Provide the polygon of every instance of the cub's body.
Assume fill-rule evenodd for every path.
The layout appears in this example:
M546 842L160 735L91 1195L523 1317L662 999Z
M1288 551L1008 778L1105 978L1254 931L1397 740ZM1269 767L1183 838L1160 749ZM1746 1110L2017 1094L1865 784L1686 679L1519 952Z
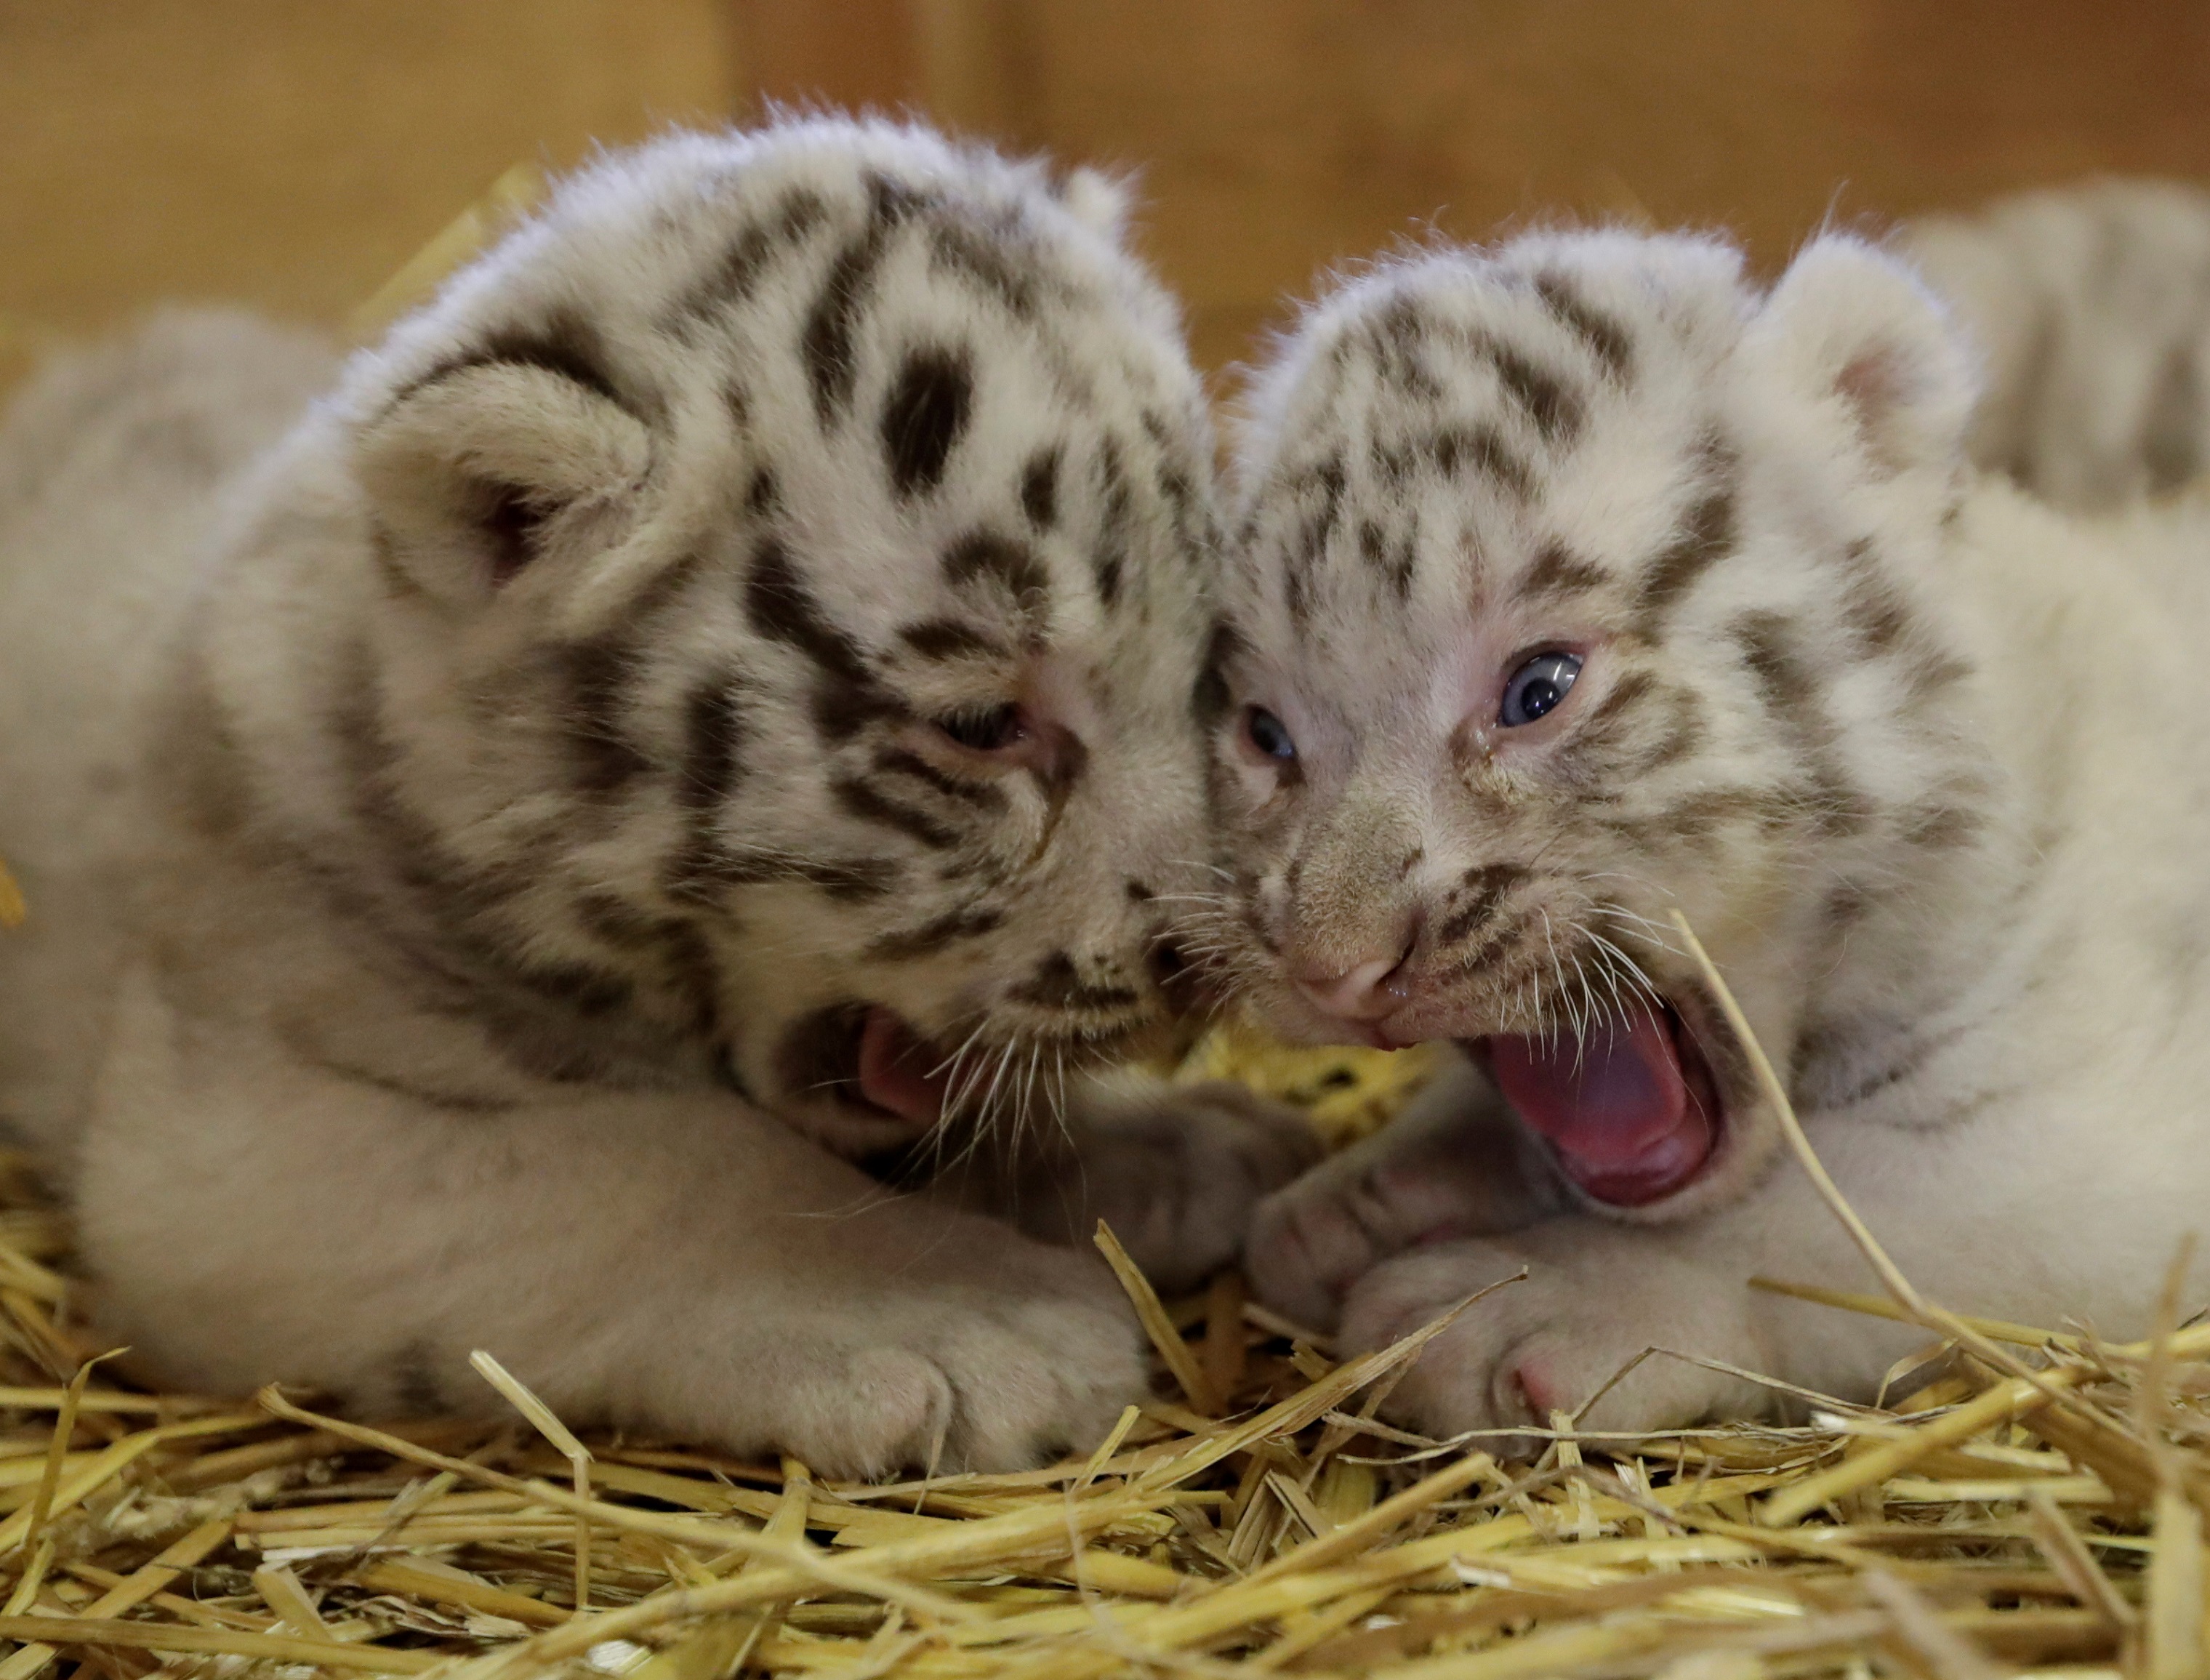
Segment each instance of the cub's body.
M1899 248L1958 310L1981 354L1984 388L1967 439L1971 457L2061 506L2106 511L2141 495L2167 493L2198 479L2210 462L2210 193L2172 181L2110 179L2003 197L1971 214L1927 216L1904 229Z
M327 353L248 323L184 317L48 376L0 441L0 851L21 873L33 919L0 945L0 1104L73 1194L105 1328L162 1379L209 1391L303 1380L373 1411L482 1405L467 1355L489 1348L565 1416L800 1455L824 1471L1018 1462L1089 1441L1142 1385L1141 1337L1087 1235L1102 1214L1168 1277L1197 1275L1234 1252L1247 1202L1296 1163L1295 1136L1226 1097L1109 1089L1086 1072L1166 1017L1159 908L1202 844L1199 749L1191 713L1212 535L1205 418L1168 302L1116 245L1114 192L902 129L812 120L752 135L679 136L601 164L339 377ZM978 1133L1061 1110L1019 1150Z
M73 1172L76 1135L112 1009L127 929L175 842L144 777L145 746L174 677L174 650L193 600L218 562L219 527L246 464L280 438L335 376L339 359L327 345L248 317L170 312L135 337L50 371L14 405L0 439L0 855L35 886L34 916L0 943L0 1053L6 1120L42 1149L49 1172Z
M1224 717L1214 779L1235 888L1217 934L1262 1010L1303 1036L1460 1040L1473 1052L1398 1122L1263 1206L1251 1263L1275 1304L1364 1347L1386 1342L1525 1265L1530 1278L1470 1311L1431 1347L1398 1399L1426 1428L1507 1427L1581 1407L1647 1346L1857 1397L1923 1333L1756 1292L1753 1276L1874 1289L1874 1278L1792 1160L1737 1042L1670 927L1681 910L1714 956L1841 1189L1923 1290L1959 1311L2139 1333L2164 1270L2210 1197L2210 876L2201 861L2210 828L2210 508L2187 501L2090 519L2062 514L1965 464L1970 360L1933 299L1888 258L1842 239L1815 242L1769 294L1743 284L1736 253L1712 241L1586 233L1387 264L1322 303L1257 386L1223 675L1243 711ZM1766 1389L1687 1359L1656 1358L1609 1390L1592 1423L1633 1429L1769 1408Z

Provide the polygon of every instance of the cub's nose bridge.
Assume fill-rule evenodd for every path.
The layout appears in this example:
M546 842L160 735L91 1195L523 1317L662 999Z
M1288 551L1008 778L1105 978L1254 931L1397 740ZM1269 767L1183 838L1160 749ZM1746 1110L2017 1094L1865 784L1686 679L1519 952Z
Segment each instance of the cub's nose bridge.
M1342 922L1360 922L1372 920L1374 906L1416 900L1419 891L1416 873L1426 856L1419 811L1412 800L1398 796L1399 790L1382 788L1344 802L1310 828L1284 874L1288 914L1294 923L1309 922L1325 928Z

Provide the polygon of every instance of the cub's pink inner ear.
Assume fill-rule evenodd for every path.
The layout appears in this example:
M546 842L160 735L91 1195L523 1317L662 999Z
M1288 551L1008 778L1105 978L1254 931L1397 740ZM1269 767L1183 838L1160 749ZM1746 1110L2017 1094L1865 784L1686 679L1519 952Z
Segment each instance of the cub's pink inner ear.
M1969 352L1936 299L1903 263L1857 239L1827 234L1807 245L1775 286L1749 333L1750 353L1804 395L1845 408L1854 420L1869 462L1875 472L1893 478L1929 468L1946 473L1959 458L1978 387Z
M1889 473L1901 473L1916 463L1906 426L1898 423L1906 413L1914 386L1906 350L1893 345L1870 345L1844 364L1835 380L1835 388L1855 413L1868 450L1877 464Z

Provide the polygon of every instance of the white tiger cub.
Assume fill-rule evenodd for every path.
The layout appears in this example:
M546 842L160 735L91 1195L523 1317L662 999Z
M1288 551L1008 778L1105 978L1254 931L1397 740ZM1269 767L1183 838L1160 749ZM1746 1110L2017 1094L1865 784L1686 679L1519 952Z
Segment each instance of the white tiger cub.
M1116 191L903 129L818 118L749 135L677 136L595 166L294 417L334 370L317 352L251 322L181 318L54 373L17 408L0 455L0 852L20 869L33 920L0 947L0 1111L37 1141L75 1196L106 1328L168 1381L224 1391L275 1378L319 1384L366 1410L484 1404L467 1355L487 1347L565 1416L797 1454L826 1472L1017 1464L1096 1437L1144 1380L1133 1314L1085 1238L1102 1213L1163 1281L1182 1283L1233 1255L1251 1202L1304 1159L1297 1128L1223 1091L1166 1095L1075 1079L1066 1129L994 1169L977 1148L950 1191L891 1195L856 1163L903 1150L906 1170L978 1109L1042 1112L1046 1093L1163 1020L1174 953L1157 940L1162 904L1204 844L1202 742L1193 710L1216 545L1206 412L1168 298L1118 244Z
M1928 216L1905 226L1896 245L1954 306L1982 353L1984 387L1967 438L1971 456L2062 506L2099 511L2190 483L2210 467L2210 193L2179 183L2117 179L2014 195L1968 215Z
M1261 1204L1248 1260L1265 1297L1358 1349L1385 1344L1482 1286L1531 1270L1432 1344L1395 1400L1423 1429L1512 1428L1585 1406L1593 1426L1640 1429L1766 1407L1766 1389L1688 1358L1651 1358L1603 1387L1651 1345L1843 1395L1863 1395L1923 1333L1750 1290L1751 1275L1875 1287L1799 1170L1667 917L1682 910L1717 958L1835 1179L1919 1286L1955 1308L2122 1334L2141 1326L2156 1279L2210 1201L2210 888L2201 847L2210 798L2210 513L2177 506L2092 523L2063 516L1965 465L1974 385L1966 354L1935 300L1898 262L1846 237L1816 239L1767 293L1744 282L1738 251L1715 239L1587 232L1383 263L1315 305L1255 383L1217 662L1215 795L1229 879L1206 934L1264 1015L1297 1036L1395 1045L1449 1038L1469 1054L1398 1123Z

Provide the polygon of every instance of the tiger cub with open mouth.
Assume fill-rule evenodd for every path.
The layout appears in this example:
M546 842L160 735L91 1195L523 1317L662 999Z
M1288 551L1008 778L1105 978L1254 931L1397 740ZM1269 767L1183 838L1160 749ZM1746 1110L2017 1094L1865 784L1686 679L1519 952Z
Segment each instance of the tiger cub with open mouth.
M1739 252L1718 239L1591 231L1384 262L1319 302L1253 383L1225 607L1214 644L1214 792L1226 873L1200 937L1274 1025L1301 1036L1394 1045L1452 1039L1465 1053L1404 1118L1262 1205L1249 1262L1274 1305L1361 1348L1383 1344L1525 1264L1529 1279L1479 1305L1434 1344L1396 1396L1399 1412L1437 1432L1538 1423L1603 1395L1585 1422L1636 1429L1764 1408L1766 1390L1696 1359L1862 1396L1923 1333L1749 1290L1752 1274L1870 1288L1871 1276L1805 1177L1777 1152L1780 1127L1670 921L1682 911L1715 957L1840 1187L1921 1288L1958 1309L2124 1333L2210 1194L2210 876L2199 857L2210 800L2210 513L2177 506L2089 522L2057 512L1965 464L1975 384L1968 354L1934 298L1897 262L1845 236L1814 240L1768 292L1745 282Z
M1307 1158L1301 1130L1229 1091L1150 1091L1090 1077L1168 1018L1178 962L1160 925L1205 843L1196 689L1217 543L1207 415L1168 299L1118 242L1119 190L895 127L818 118L747 135L682 136L601 162L341 374L313 347L247 320L184 317L51 374L0 442L0 850L21 872L33 919L0 946L0 1113L31 1135L74 1196L107 1329L165 1381L219 1391L281 1378L336 1391L365 1411L497 1405L465 1365L488 1348L565 1417L796 1453L824 1472L1019 1464L1096 1438L1144 1383L1135 1319L1087 1237L1102 1214L1164 1285L1189 1282L1235 1254L1251 1202ZM1011 1154L980 1134L990 1117L1034 1133Z

